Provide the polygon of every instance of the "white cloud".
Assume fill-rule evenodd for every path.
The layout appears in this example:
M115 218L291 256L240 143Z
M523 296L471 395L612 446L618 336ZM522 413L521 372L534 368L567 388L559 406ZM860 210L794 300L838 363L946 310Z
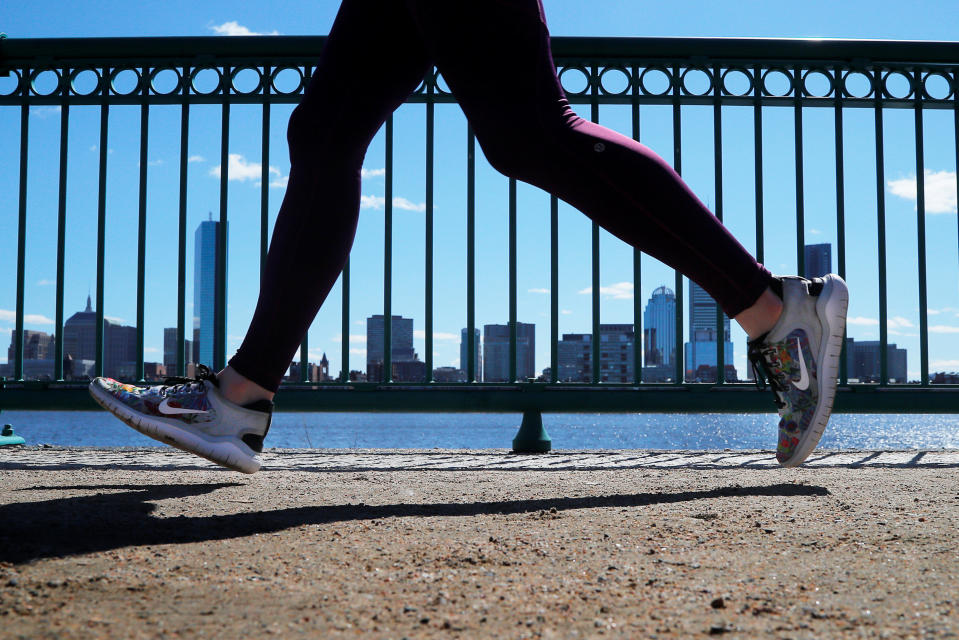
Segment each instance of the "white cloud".
M287 187L289 176L282 176L275 179L270 182L269 185L272 188L281 188L285 189Z
M930 369L933 370L937 369L941 370L954 369L959 368L959 360L936 360L930 362Z
M206 160L203 156L199 155L191 155L188 159L188 163L196 163L205 162Z
M117 324L121 324L125 321L124 318L118 317L104 316L104 319Z
M527 293L548 294L550 290L546 288L530 288Z
M954 313L959 312L959 309L951 307L945 307L940 309L927 308L927 315L937 315L945 313ZM956 315L959 317L959 314Z
M931 325L928 330L932 333L947 334L959 334L959 327L946 325Z
M40 314L24 314L24 324L37 324L50 325L54 324L54 321ZM16 319L16 313L13 311L0 309L0 321L4 322L15 323Z
M162 350L156 347L144 347L144 352L147 353L158 353Z
M264 35L279 35L279 32L275 30L269 33L255 32L235 21L229 21L219 25L209 25L208 28L218 35L229 36L241 36Z
M456 341L460 340L460 336L451 333L439 332L434 332L433 335L434 340L443 341ZM414 330L414 337L418 339L425 339L427 333L423 330Z
M55 281L47 279L42 279L37 282L37 286L49 286L54 285L57 283Z
M572 315L573 313L572 311L567 309L564 309L560 311L561 315Z
M61 112L61 106L34 106L30 108L30 113L41 119L45 119L50 116L57 115Z
M903 317L897 316L887 319L887 328L914 328L915 326L911 321Z
M878 326L879 322L877 319L865 317L855 317L855 316L847 318L847 325L868 326Z
M426 206L425 203L416 204L402 197L394 197L392 203L394 208L404 210L421 212L425 211ZM384 208L385 204L385 198L381 196L369 196L361 195L360 209L369 209L380 210Z
M819 230L814 228L810 228L812 229L809 229L809 234L812 235L822 235L822 231Z
M366 349L352 348L348 350L350 354L359 355L365 355L366 353Z
M262 166L259 162L248 162L242 154L229 154L228 159L228 179L231 181L256 181L261 178ZM221 178L221 165L217 165L210 170L209 175L217 178ZM269 174L278 176L282 176L281 170L271 165L268 169Z
M942 171L935 172L926 168L924 175L925 208L927 213L935 214L940 213L953 213L957 212L956 171ZM890 181L886 182L891 193L901 198L913 201L917 201L917 181L915 175Z
M366 343L366 336L359 334L351 334L349 337L349 343ZM342 343L342 334L339 334L330 339L333 342L338 343Z
M161 159L156 159L158 160L148 161L148 166L159 166L165 164L165 160Z
M633 284L630 282L622 282L600 288L600 294L613 299L633 299ZM592 293L592 288L588 287L578 292L579 294L588 295Z
M371 169L366 169L365 167L361 169L361 177L365 179L366 178L377 177L385 175L385 168Z

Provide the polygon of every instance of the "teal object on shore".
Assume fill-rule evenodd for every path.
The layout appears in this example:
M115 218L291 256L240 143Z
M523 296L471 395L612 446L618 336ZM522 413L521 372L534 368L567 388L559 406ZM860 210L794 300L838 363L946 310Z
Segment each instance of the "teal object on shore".
M8 424L5 424L0 435L0 446L13 445L22 445L26 443L23 437L15 435L12 425Z
M551 449L551 440L543 425L541 412L533 410L529 410L524 412L520 428L512 443L514 453L548 453Z

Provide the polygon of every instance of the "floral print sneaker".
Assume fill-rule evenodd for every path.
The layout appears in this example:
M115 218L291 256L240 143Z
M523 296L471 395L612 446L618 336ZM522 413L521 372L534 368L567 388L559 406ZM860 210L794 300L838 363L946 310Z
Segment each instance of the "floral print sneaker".
M198 365L196 378L169 378L163 386L140 386L122 383L110 378L97 377L90 383L89 390L94 400L128 425L149 437L205 458L225 467L246 473L255 473L261 466L262 444L270 425L273 405L269 400L262 400L242 407L225 399L219 391L216 377L206 366Z
M848 290L843 280L834 273L820 278L781 277L774 289L781 285L782 315L771 331L748 344L748 354L758 386L767 381L772 389L780 418L776 460L785 467L797 466L807 458L819 442L831 413L837 385L839 359L842 348L848 302Z

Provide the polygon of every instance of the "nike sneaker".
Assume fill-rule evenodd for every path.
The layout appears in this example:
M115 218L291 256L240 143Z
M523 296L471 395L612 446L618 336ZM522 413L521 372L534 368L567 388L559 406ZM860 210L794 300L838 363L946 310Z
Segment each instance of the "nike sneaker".
M110 378L96 377L88 387L94 400L129 426L154 439L200 456L225 467L246 473L255 473L261 466L262 445L270 425L273 405L268 399L241 406L230 402L220 393L216 377L206 366L198 365L196 378L168 378L165 384L156 386L140 386L122 383Z
M831 413L836 392L840 353L842 349L848 301L848 290L843 280L834 273L810 280L799 277L781 277L774 282L773 288L783 300L783 312L776 325L764 335L748 343L748 354L757 384L764 389L766 381L772 389L780 418L776 459L782 466L791 467L801 464L815 448L823 433Z

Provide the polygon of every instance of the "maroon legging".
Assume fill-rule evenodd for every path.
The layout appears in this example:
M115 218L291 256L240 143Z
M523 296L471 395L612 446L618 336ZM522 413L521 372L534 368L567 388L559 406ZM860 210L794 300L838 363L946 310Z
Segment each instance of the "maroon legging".
M440 71L466 115L490 164L502 173L544 189L576 207L609 232L699 282L731 318L755 303L772 278L721 224L666 163L651 150L629 138L578 117L569 106L556 74L540 0L344 0L301 104L292 113L288 131L291 165L288 187L274 229L258 303L246 338L229 365L267 390L275 391L312 321L346 263L355 233L359 211L362 161L372 137L390 115L420 83L433 64Z

